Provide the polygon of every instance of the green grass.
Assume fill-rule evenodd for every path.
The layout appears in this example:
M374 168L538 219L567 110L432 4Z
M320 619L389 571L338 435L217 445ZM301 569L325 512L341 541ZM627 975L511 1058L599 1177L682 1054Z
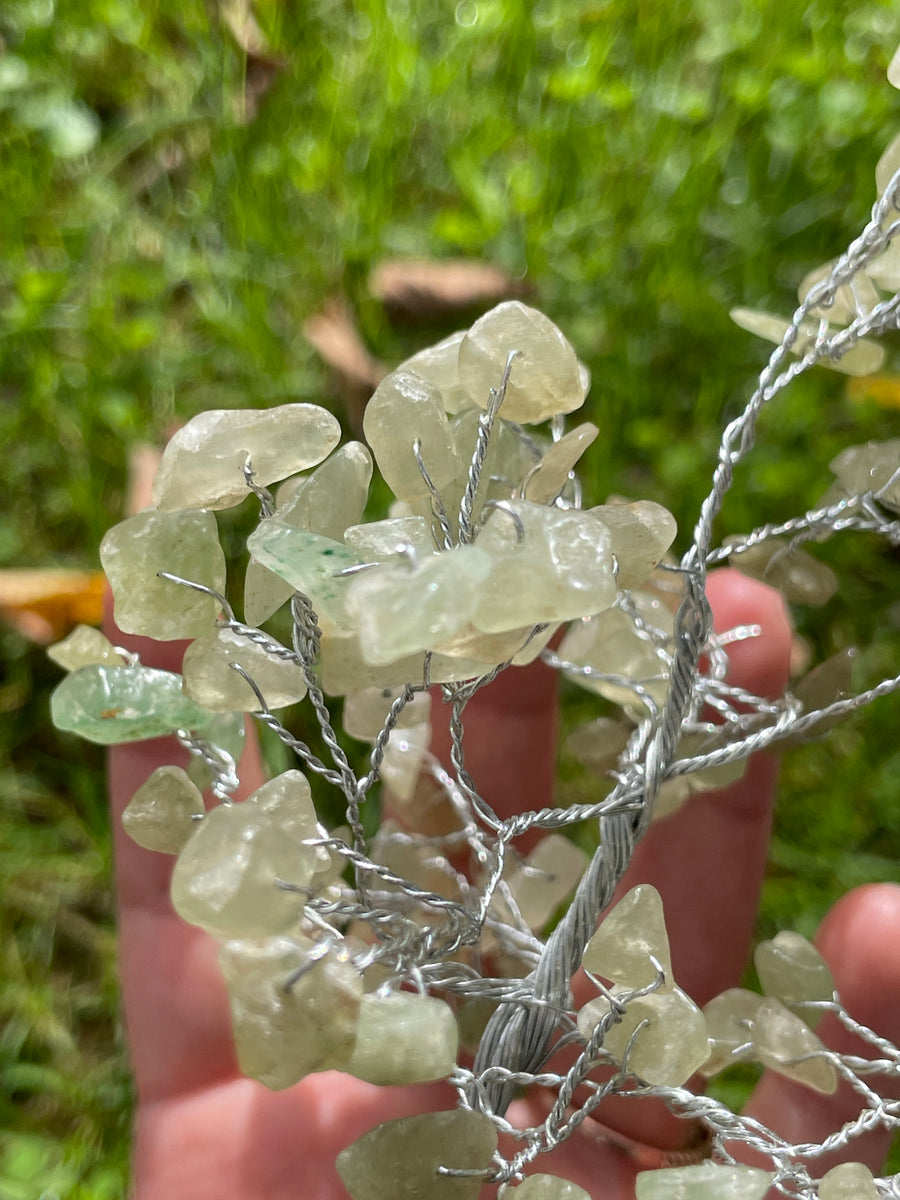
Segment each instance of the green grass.
M205 408L334 398L327 377L301 335L303 320L337 292L349 298L371 350L391 363L443 331L392 327L365 287L371 265L384 255L481 256L524 278L594 371L590 414L602 431L588 458L588 496L617 491L663 500L688 529L705 487L722 420L736 412L767 352L728 322L727 307L741 302L788 312L804 272L845 247L872 204L874 161L900 126L900 103L883 75L900 35L900 17L890 0L853 5L842 0L671 1L487 0L284 4L261 0L255 11L284 65L249 124L235 119L248 63L210 4L118 0L20 0L0 14L0 191L3 197L3 252L0 264L0 429L7 503L0 514L0 566L94 565L101 533L122 514L126 448ZM41 1194L96 1198L122 1193L127 1164L128 1084L117 1028L101 755L49 730L46 696L57 675L34 646L3 629L0 739L3 879L0 1084L0 1199ZM846 885L894 875L898 853L896 707L887 704L789 762L761 928L793 925L806 932ZM763 442L728 500L722 533L807 508L826 487L828 460L844 443L897 434L897 414L847 400L841 376L820 372L799 384L762 423ZM800 615L801 629L820 652L874 641L865 666L871 678L897 661L899 564L880 546L848 543L823 552L841 570L842 590L822 614Z

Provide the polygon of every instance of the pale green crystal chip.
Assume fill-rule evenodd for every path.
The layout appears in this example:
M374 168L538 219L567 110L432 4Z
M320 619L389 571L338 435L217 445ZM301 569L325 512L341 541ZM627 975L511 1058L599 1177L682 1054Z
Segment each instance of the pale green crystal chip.
M454 414L473 403L459 380L458 358L459 348L466 331L457 331L434 345L420 351L399 365L398 371L411 371L422 377L439 391L445 412Z
M326 848L303 846L305 840L321 836L321 828L318 823L309 782L304 774L295 768L277 775L256 789L247 800L268 817L282 834L301 845L304 859L308 858L313 862L315 874L328 870L332 859Z
M511 874L508 883L522 917L533 930L540 930L566 897L573 892L589 861L587 854L570 840L559 834L546 835Z
M876 165L875 171L876 183L876 189L879 196L883 194L892 177L900 167L900 134L896 134L882 153Z
M833 1167L820 1180L818 1194L819 1200L876 1200L881 1195L874 1181L874 1176L867 1166L860 1162L846 1162Z
M153 487L153 502L162 512L190 508L222 509L235 505L250 494L243 470L249 456L256 484L265 486L316 465L329 454L341 438L338 420L324 408L308 404L289 404L267 409L211 410L194 417L173 436L166 448Z
M303 895L278 887L279 880L298 886L308 886L316 865L315 851L283 835L276 822L254 804L246 803L222 804L208 812L177 859L172 877L171 892L173 906L183 919L223 938L257 937L283 933L296 923L303 908Z
M497 1146L497 1131L489 1116L468 1110L431 1113L385 1122L355 1141L337 1156L337 1169L352 1200L478 1200L483 1181L480 1177L455 1177L438 1174L438 1166L474 1171L484 1170L489 1166Z
M224 554L219 543L216 519L212 513L190 509L175 513L146 510L117 524L106 533L100 545L100 559L113 591L115 621L122 631L164 640L195 637L207 632L218 616L221 604L212 597L158 576L163 571L223 593L226 574Z
M306 695L306 685L301 668L293 660L276 657L260 645L228 628L221 628L211 635L198 638L188 647L183 660L182 672L184 693L208 709L216 711L259 711L262 706L249 684L232 665L240 665L254 681L265 699L269 709L278 709L299 701Z
M446 1002L434 997L399 992L385 997L374 993L365 996L361 1006L357 1040L352 1056L344 1068L348 1073L372 1083L385 1086L427 1082L445 1078L455 1068L458 1045L458 1031L454 1014Z
M619 608L611 608L587 620L572 624L560 644L558 654L564 660L612 678L603 678L567 669L565 673L573 681L590 690L597 692L616 703L634 707L642 702L640 693L623 681L630 680L644 688L652 701L659 705L664 702L669 683L667 666L647 640L639 635L630 616Z
M710 1057L700 1070L706 1078L737 1061L744 1061L753 1057L752 1026L757 1010L762 1002L762 996L743 988L732 988L723 992L708 1002L703 1009L710 1041Z
M440 393L432 384L412 371L398 370L386 376L367 404L363 421L364 432L385 481L398 499L407 500L428 496L429 490L415 457L414 444L419 441L421 458L435 488L441 489L459 474L463 465L445 413Z
M831 972L819 952L805 937L793 931L781 931L770 941L760 942L754 953L754 962L763 992L782 1001L789 1006L808 1001L832 1001L834 992L834 982ZM801 1016L813 1028L822 1014L813 1009L804 1009Z
M591 1200L589 1194L579 1186L558 1176L546 1174L536 1174L527 1178L517 1187L508 1193L512 1200Z
M611 768L615 767L633 732L631 728L623 722L607 718L597 718L574 729L566 739L565 748L584 766L592 773L600 777L605 777Z
M579 510L565 510L514 500L491 514L478 537L477 547L491 555L491 570L481 589L473 622L483 632L494 633L540 623L568 620L601 612L614 602L616 590L608 529L599 519Z
M127 667L85 666L71 673L58 684L51 696L51 714L54 725L61 730L73 732L90 741L108 745L160 737L178 730L201 730L212 720L212 715L183 694L181 676L170 672L135 666Z
M783 539L774 538L742 550L739 538L726 538L724 543L732 546L730 557L731 564L745 574L759 579L780 590L789 601L817 606L826 603L837 591L837 578L830 568L802 550L793 547Z
M342 543L284 523L277 516L262 521L248 539L248 549L257 560L310 599L324 631L352 628L346 612L346 597L351 577L341 577L340 572L359 563L358 557Z
M623 1019L607 1031L602 1047L621 1063L628 1052L628 1070L651 1084L673 1087L681 1087L707 1060L709 1048L707 1031L702 1012L682 990L676 987L668 992L656 992L628 1001ZM610 1011L609 1001L601 997L582 1008L577 1019L579 1031L588 1040L599 1020ZM616 997L623 997L630 990L617 987L611 990Z
M760 1005L754 1018L753 1039L757 1058L764 1065L821 1093L830 1094L835 1092L838 1080L834 1066L825 1058L818 1055L826 1049L807 1024L776 999L766 999Z
M403 803L409 802L414 794L431 738L431 728L428 723L392 730L384 750L380 771L382 781L391 794Z
M360 740L374 742L380 733L392 706L402 694L403 688L375 688L371 687L349 694L345 700L342 718L342 729L350 736ZM404 705L397 718L395 728L404 729L428 723L431 710L431 695L427 692L416 692Z
M310 1073L343 1068L353 1049L363 988L362 977L353 965L333 949L324 954L308 939L272 938L227 941L220 950L219 961L229 993L235 1046L241 1072L275 1090L288 1088ZM297 974L289 988L285 984Z
M864 376L879 370L884 361L885 351L879 344L861 338L839 359L825 357L819 359L817 364L851 376ZM775 315L745 308L733 308L728 315L740 328L780 345L792 322ZM810 320L802 323L797 336L791 347L791 353L800 356L805 355L814 344L819 334L819 322Z
M834 473L841 488L850 496L883 489L900 467L900 439L892 439L881 442L871 442L845 448L830 462L830 468ZM891 509L900 510L900 479L896 479L881 497L881 502Z
M644 582L672 544L677 530L675 519L664 507L651 501L639 501L631 503L606 504L587 510L607 525L611 539L611 550L617 561L617 584L619 588L633 589Z
M583 454L598 436L599 431L596 425L586 422L568 432L545 452L539 464L529 476L524 491L525 499L541 504L546 504L555 500L563 490L569 475Z
M826 320L838 324L850 324L860 312L865 313L870 312L880 300L880 296L869 278L864 273L858 273L851 281L838 287L831 305L821 304L810 309L809 316ZM798 289L799 300L803 302L813 287L825 280L831 275L834 263L830 262L811 270L803 279Z
M763 1200L774 1178L774 1173L741 1165L706 1163L676 1168L666 1168L638 1174L635 1187L636 1200Z
M133 841L144 848L177 855L198 826L195 818L204 814L205 809L201 792L181 767L167 764L156 769L134 794L122 814L123 827Z
M544 314L517 301L508 301L497 306L478 320L468 331L459 348L459 378L475 404L484 409L488 407L491 389L498 389L511 351L519 352L512 366L501 414L507 420L528 424L540 422L554 415L571 412L583 404L585 396L578 360L572 347L562 333Z
M435 646L463 628L473 614L478 602L481 588L491 571L491 557L477 546L468 545L423 559L415 566L382 566L354 577L347 594L347 610L358 626L361 650L366 660L374 665L391 663L403 657Z
M351 442L338 449L307 478L287 482L280 493L276 516L281 522L339 542L346 528L362 520L372 474L372 460L369 451L361 442ZM290 584L252 558L245 577L244 612L246 621L254 626L262 623L290 598L294 589ZM282 493L291 488L287 498L282 500Z
M347 546L354 551L362 562L378 562L397 557L403 548L407 548L419 557L432 554L435 549L429 524L421 516L407 516L387 519L347 528L344 537Z
M671 957L661 897L654 885L640 884L628 891L602 920L599 928L587 944L583 956L583 966L594 974L622 985L637 989L650 985L658 978L658 972L651 960L651 955L657 959L666 975L660 991L670 991L673 985Z
M124 665L125 660L101 631L89 625L79 624L67 637L47 649L47 656L66 671L72 671L84 666L93 665L119 666Z

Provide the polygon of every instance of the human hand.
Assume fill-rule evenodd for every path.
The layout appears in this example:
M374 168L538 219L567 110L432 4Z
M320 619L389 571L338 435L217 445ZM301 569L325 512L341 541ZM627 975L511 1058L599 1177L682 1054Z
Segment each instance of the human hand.
M347 1196L333 1164L339 1151L377 1123L397 1117L455 1107L455 1096L445 1084L379 1088L334 1071L315 1075L280 1093L240 1076L234 1056L228 1006L211 937L178 919L169 902L170 859L141 849L121 832L120 810L157 765L185 760L169 738L112 748L110 770L120 911L120 954L124 1009L139 1099L133 1174L135 1200L299 1200L342 1200ZM740 980L749 950L767 852L777 768L773 758L758 756L738 783L721 792L700 793L676 816L656 823L638 847L621 889L652 881L663 896L676 979L699 1004ZM555 765L556 676L540 664L505 673L467 708L467 764L500 816L548 804ZM900 888L880 884L845 896L827 917L817 939L849 1012L895 1041L900 1037L900 955L891 952L900 922ZM652 1102L610 1099L599 1109L598 1118L536 1167L579 1183L596 1200L626 1200L632 1196L635 1174L690 1146L698 1131ZM732 681L762 695L777 696L784 687L792 631L778 595L731 570L711 576L708 589L718 628L757 622L763 636L731 647ZM858 1111L859 1101L847 1088L827 1097L768 1073L750 1100L752 1114L794 1141L817 1141ZM146 663L177 668L183 646L160 644L113 633L114 640L139 651ZM854 1143L854 1156L878 1170L890 1136L876 1132ZM262 765L252 743L240 768L244 797L262 782ZM846 1052L855 1048L848 1033L826 1018L818 1030L827 1044ZM515 1103L522 1125L542 1120L546 1105L540 1094ZM447 757L447 739L437 729L434 748Z

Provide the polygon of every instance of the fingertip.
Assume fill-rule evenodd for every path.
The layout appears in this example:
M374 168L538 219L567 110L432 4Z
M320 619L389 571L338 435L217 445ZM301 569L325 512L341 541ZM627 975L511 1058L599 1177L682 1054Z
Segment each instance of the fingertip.
M820 927L816 943L832 972L836 989L845 1007L856 1020L895 1042L900 1038L900 886L892 883L876 883L857 888L842 897L831 909Z
M718 633L740 626L759 626L759 635L733 643L728 647L729 669L728 682L765 698L776 698L782 694L788 679L793 632L790 616L783 596L776 590L731 568L723 568L709 574L706 590L713 612L714 627Z

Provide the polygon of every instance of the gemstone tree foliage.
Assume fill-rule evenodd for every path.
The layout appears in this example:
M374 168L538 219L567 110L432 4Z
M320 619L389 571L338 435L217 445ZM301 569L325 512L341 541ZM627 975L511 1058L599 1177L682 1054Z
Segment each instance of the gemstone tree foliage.
M792 319L738 310L735 320L777 343L745 409L725 430L709 494L681 559L671 556L676 522L658 503L614 497L587 507L574 470L598 428L563 422L583 404L590 382L570 343L544 314L509 301L386 376L366 409L363 441L342 444L335 418L313 404L201 414L170 441L156 480L152 507L112 528L100 548L122 630L162 640L192 638L180 675L151 668L82 628L51 652L68 673L52 697L55 724L107 745L173 732L192 753L192 768L160 767L134 795L123 821L140 845L175 856L171 899L180 916L218 939L241 1069L271 1088L286 1088L312 1072L339 1069L380 1086L448 1079L459 1094L457 1110L382 1123L342 1152L337 1165L353 1200L476 1196L485 1179L510 1184L526 1198L578 1198L581 1189L554 1175L523 1175L537 1158L568 1137L606 1095L639 1087L707 1125L709 1161L640 1175L638 1198L762 1198L774 1181L802 1198L882 1195L866 1168L850 1161L817 1181L799 1147L682 1086L697 1071L709 1077L736 1062L755 1061L824 1094L852 1076L861 1094L861 1114L837 1138L850 1160L854 1137L874 1121L893 1128L899 1119L862 1076L898 1072L900 1051L865 1031L879 1061L852 1060L824 1047L813 1027L826 1009L856 1030L816 949L788 930L756 950L762 994L731 988L700 1009L673 976L662 900L648 884L608 906L636 842L654 819L678 809L694 791L739 779L750 753L820 732L838 717L900 686L900 678L851 696L846 655L818 666L776 703L727 684L728 646L759 631L712 632L704 588L707 569L726 560L766 578L799 603L823 602L837 585L828 567L800 546L856 529L900 541L899 444L851 446L836 458L817 508L717 544L712 529L735 471L753 446L758 415L796 375L818 364L859 375L879 368L882 352L871 337L898 325L900 175L894 146L879 166L880 195L866 229L845 254L807 279ZM539 657L599 698L603 715L574 731L569 747L597 781L594 802L499 818L466 769L466 704L483 686ZM299 759L240 804L232 801L246 713L270 728ZM215 512L244 503L259 507L244 579L243 620L230 604ZM559 1092L544 1125L520 1131L513 1153L496 1150L513 1090L509 1075ZM312 707L326 752L321 759L280 721L279 711L300 701ZM329 829L312 801L311 774L341 795L342 821ZM454 745L450 770L429 751L431 714L440 705ZM364 520L375 467L396 499L384 519ZM582 965L598 996L575 1012L568 981ZM767 1158L768 1170L735 1165L726 1147L741 1140ZM599 826L599 845L591 857L565 834L579 826ZM370 837L365 815L380 795L394 814ZM371 746L364 774L353 768L352 741ZM527 855L520 848L523 834L545 834ZM576 1048L575 1062L556 1057L559 1041Z

